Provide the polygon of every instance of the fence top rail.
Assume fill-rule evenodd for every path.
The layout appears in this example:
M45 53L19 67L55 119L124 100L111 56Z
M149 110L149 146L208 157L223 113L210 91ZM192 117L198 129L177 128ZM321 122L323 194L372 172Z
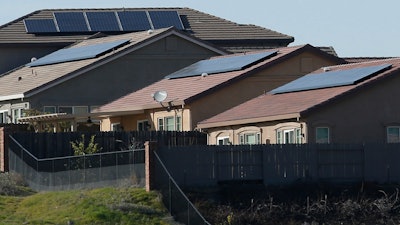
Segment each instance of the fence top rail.
M14 142L26 153L30 156L37 161L49 161L65 159L76 158L91 156L108 155L119 153L135 152L143 151L146 149L132 149L117 151L100 153L96 153L83 155L69 156L59 157L47 158L43 159L39 159L32 154L27 150L16 140L10 135L9 136L12 140Z

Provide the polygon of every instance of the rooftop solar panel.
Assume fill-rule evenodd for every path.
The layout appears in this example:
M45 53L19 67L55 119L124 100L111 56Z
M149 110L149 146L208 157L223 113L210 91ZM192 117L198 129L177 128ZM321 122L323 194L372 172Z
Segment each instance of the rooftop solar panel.
M140 31L152 29L146 13L145 11L121 11L117 13L120 20L120 21L123 31Z
M92 32L93 31L100 31L98 32L105 31L119 31L121 30L116 16L115 12L86 12L86 15Z
M53 19L25 19L24 22L26 29L27 33L50 33L57 32L57 28L56 27Z
M182 69L171 74L165 77L166 79L183 78L183 77L198 76L204 73L211 74L226 72L241 70L246 68L270 57L276 55L277 51L270 51L268 52L264 52L260 53L250 54L235 56L229 56L221 58L210 59L206 60L202 60Z
M384 64L382 65L374 66L334 71L327 72L315 74L309 74L302 77L286 84L271 91L271 93L276 94L292 92L309 90L325 88L342 86L355 84L356 83L369 78L391 67L391 64Z
M129 42L129 40L120 40L118 41L110 42L98 44L90 45L79 47L75 47L64 49L62 49L50 54L28 64L26 65L33 67L53 64L67 62L80 60L94 58L109 51L113 49L121 46Z
M84 14L82 13L84 12L56 12L55 11L54 16L57 22L60 32L87 32L89 31Z
M183 25L178 13L175 11L148 11L151 20L153 25L154 29L166 28L167 27L173 26L178 29L183 30Z

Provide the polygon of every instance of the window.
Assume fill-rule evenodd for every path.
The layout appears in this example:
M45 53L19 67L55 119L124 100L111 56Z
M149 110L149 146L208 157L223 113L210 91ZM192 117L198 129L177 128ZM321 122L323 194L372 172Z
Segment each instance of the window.
M71 114L73 113L73 110L71 106L61 106L58 108L58 112L60 113L64 113Z
M18 123L18 119L25 116L24 110L23 108L19 108L17 109L12 109L12 122L14 123Z
M137 130L140 131L146 131L148 130L150 126L148 121L146 120L142 120L144 121L138 121L137 124Z
M398 126L389 126L391 127L387 127L387 142L390 143L400 143L400 127Z
M217 144L220 145L226 145L231 144L231 143L228 136L224 136L222 137L218 137L217 140Z
M246 133L244 134L240 134L240 144L260 144L261 142L261 134L259 133Z
M175 116L172 116L168 117L158 118L158 130L163 131L163 130L170 131L181 131L182 127L182 123L181 118L180 116L173 117Z
M327 127L317 127L316 130L316 143L330 143L329 134L329 128Z
M8 121L8 111L1 111L0 114L0 124L3 123L7 123Z
M123 131L123 128L120 123L112 123L111 126L111 131Z
M46 113L50 113L48 114L55 113L56 113L56 107L54 106L44 106L43 111Z
M73 109L73 114L87 114L88 112L88 107L86 106L74 106Z
M277 130L277 135L276 133L277 139L277 144L298 144L302 143L302 139L301 130L300 128L295 128L293 129Z

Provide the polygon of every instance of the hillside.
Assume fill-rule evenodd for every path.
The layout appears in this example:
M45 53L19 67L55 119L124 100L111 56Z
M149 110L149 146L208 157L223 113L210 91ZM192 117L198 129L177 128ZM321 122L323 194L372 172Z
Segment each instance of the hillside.
M173 224L166 209L164 207L157 192L147 192L141 188L105 188L86 190L60 191L35 193L23 186L10 186L16 183L6 175L0 173L0 225L41 224L73 224L75 225L84 224L153 224L162 225Z

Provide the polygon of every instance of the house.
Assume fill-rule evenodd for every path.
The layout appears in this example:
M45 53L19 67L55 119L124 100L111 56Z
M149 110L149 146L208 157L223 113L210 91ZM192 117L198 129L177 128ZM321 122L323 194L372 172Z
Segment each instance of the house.
M334 66L324 67L316 71L248 101L244 103L198 123L197 128L209 134L209 144L223 144L227 143L238 144L260 144L325 143L335 143L400 142L400 105L396 96L400 96L400 58L370 61Z
M161 80L112 102L104 105L93 111L94 115L101 117L101 130L106 131L119 129L132 130L167 130L190 131L195 129L198 122L210 117L295 79L320 67L334 65L345 62L341 59L333 56L310 45L287 47L215 57L200 61L173 73Z
M294 41L293 37L258 26L238 24L221 18L188 8L116 8L112 9L49 9L39 10L23 16L0 27L0 74L29 62L33 57L38 58L82 40L103 35L113 35L146 30L166 28L172 26L189 35L234 52L285 46Z
M9 122L15 123L20 122L38 122L69 119L73 124L64 125L63 130L76 130L77 122L86 122L88 113L94 108L116 99L150 84L162 78L167 74L191 64L199 60L213 56L227 54L226 51L176 29L173 27L160 29L86 39L26 64L0 76L0 123ZM49 114L33 117L18 121L22 117L44 113ZM75 118L75 115L83 115L79 118Z

